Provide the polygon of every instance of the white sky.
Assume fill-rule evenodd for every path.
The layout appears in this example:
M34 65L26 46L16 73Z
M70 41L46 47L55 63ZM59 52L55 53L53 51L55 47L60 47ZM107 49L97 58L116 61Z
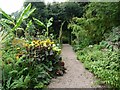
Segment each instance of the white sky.
M0 8L7 13L10 14L13 12L15 12L20 9L23 5L24 0L0 0Z
M50 3L53 2L64 2L68 0L44 0L46 4L47 3L50 2Z
M23 2L26 0L0 0L0 8L8 14L10 14L17 11L18 10L22 8L23 4ZM46 4L47 3L49 2L50 3L55 1L56 2L62 2L66 0L44 0Z

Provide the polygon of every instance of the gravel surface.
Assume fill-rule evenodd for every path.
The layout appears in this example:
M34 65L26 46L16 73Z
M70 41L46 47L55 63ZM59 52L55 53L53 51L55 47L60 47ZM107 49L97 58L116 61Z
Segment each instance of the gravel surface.
M99 88L102 86L98 85L95 85L95 83L96 79L95 79L94 75L84 68L83 64L79 61L76 59L76 55L74 51L73 51L71 46L67 44L64 44L63 47L62 52L62 56L63 60L65 63L65 67L67 68L66 72L63 76L59 77L55 78L57 79L52 79L51 83L48 86L48 88Z

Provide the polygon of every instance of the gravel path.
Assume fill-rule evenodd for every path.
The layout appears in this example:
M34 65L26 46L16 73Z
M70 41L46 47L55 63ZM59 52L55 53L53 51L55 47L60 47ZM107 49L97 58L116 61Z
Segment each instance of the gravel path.
M66 72L67 73L60 77L57 77L57 79L52 79L51 83L49 84L48 88L98 88L102 87L99 85L95 85L95 82L96 80L92 73L91 73L84 68L83 64L76 59L76 56L74 51L73 51L71 46L67 44L64 44L63 47L62 52L62 56L63 60L65 63L65 67L67 68Z

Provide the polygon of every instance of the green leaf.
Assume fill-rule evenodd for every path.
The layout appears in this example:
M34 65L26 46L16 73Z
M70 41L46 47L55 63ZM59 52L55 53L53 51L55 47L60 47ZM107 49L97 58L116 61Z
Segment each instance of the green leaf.
M23 74L19 79L14 81L11 85L12 90L14 88L22 88L20 87L25 88L24 84L22 83L24 83L23 80Z
M9 33L11 29L11 27L10 26L5 23L5 22L1 20L0 23Z
M24 84L26 85L30 82L31 78L29 75L27 75L24 80Z
M52 65L51 67L46 66L48 65L43 65L45 68L46 69L49 71L52 71L53 69Z
M27 67L23 69L17 74L21 75L24 71L28 70L28 68Z
M13 70L9 72L9 74L18 73L18 71L17 70Z
M28 88L28 84L30 81L31 78L28 74L25 78L25 80L23 75L22 75L19 79L14 81L11 85L12 88Z
M8 80L6 85L9 90L11 86L11 82L10 84L12 77L10 77L9 80Z
M14 22L14 19L12 18L0 8L0 11L2 14L3 15L8 19Z
M30 30L32 25L33 25L32 20L30 20L27 25L26 30L25 28L26 31Z
M11 27L4 22L5 21L0 21L0 24L6 29L1 30L0 32L3 32L2 36L2 40L4 40L6 37L11 31ZM6 31L5 32L5 30L6 30Z
M52 25L53 17L52 17L48 20L47 27L48 28Z
M43 23L39 20L33 17L33 19L35 22L37 24L42 27L45 27L46 28L45 24Z
M23 17L23 19L27 19L36 9L37 8L34 8L32 9L26 13Z
M13 27L12 31L16 30L20 25L24 19L28 18L29 16L33 11L31 12L26 16L26 15L29 11L31 7L31 2L22 12L16 23L17 24Z
M45 85L41 82L37 84L34 88L43 88L44 86Z
M5 22L5 23L14 25L14 22L8 19L4 19L3 17L0 21Z

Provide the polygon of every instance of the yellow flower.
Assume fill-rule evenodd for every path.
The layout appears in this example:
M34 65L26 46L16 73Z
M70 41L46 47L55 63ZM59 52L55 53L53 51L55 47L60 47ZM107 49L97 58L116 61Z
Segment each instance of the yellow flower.
M21 54L17 54L16 57L17 61L19 59L20 55Z
M54 44L54 42L51 42L51 44Z
M32 41L30 46L34 46L34 44L36 48L37 47L41 45L42 44L40 40L34 40Z
M35 45L34 42L30 42L32 43L28 46L34 46Z
M19 46L17 49L18 50L20 50Z
M18 60L23 54L21 51L20 53L16 54L16 59Z
M39 41L39 45L43 45L44 41Z
M43 46L46 47L47 47L47 46L46 42L43 42Z
M17 61L19 58L18 54L16 57Z
M49 39L47 39L46 42L47 45L51 44L51 45L55 43Z
M50 44L51 42L50 38L49 40L48 38L46 41L46 44Z
M36 46L34 47L37 47L41 45L38 43L34 45Z
M38 40L34 40L30 43L32 44L29 44L29 46L33 46L38 47L39 46L46 47L51 45L55 43L53 42L49 39L47 39L42 41ZM26 46L27 46L27 45L26 44Z
M36 44L36 47L40 45L39 41L40 40L36 41L35 46Z
M31 43L35 44L36 42L34 39Z

